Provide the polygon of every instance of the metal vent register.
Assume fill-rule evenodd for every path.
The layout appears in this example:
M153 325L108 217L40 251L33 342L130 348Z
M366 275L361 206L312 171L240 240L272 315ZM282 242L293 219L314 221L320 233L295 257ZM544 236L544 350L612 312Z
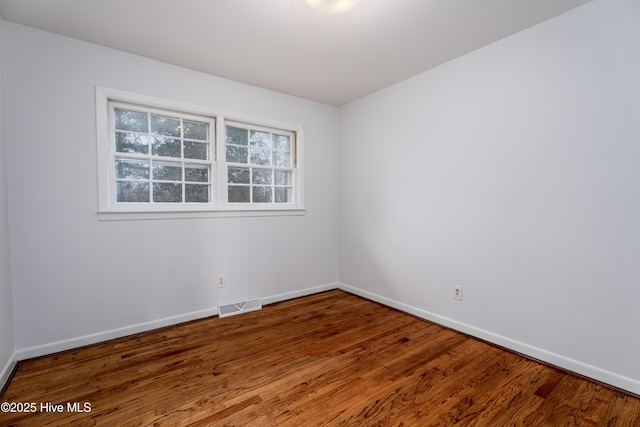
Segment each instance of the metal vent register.
M260 298L252 298L250 299L244 300L236 302L221 304L218 307L218 315L220 318L252 311L260 310L262 306Z

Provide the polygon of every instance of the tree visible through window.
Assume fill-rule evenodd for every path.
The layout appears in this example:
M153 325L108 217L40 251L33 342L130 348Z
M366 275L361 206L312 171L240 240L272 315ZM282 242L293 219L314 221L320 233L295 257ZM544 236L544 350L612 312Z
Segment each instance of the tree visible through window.
M217 216L303 215L302 170L302 126L251 118L239 114L228 117L208 107L200 106L98 87L96 91L99 209L99 219L177 218Z
M96 118L98 153L98 218L112 220L233 216L249 216L304 215L303 197L302 148L303 130L302 126L237 114L221 113L211 108L110 89L96 87Z
M293 166L295 134L288 132L262 128L254 128L233 123L226 126L226 159L228 170L228 203L293 203Z
M113 109L114 139L115 195L117 203L209 203L211 199L212 150L213 142L211 135L212 119L203 118L187 118L179 115L137 110L133 107L114 104Z

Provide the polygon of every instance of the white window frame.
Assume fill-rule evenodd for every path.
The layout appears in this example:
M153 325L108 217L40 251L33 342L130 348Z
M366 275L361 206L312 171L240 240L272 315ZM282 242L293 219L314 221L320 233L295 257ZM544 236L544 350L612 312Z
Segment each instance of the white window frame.
M98 220L126 220L188 218L300 215L305 213L303 195L303 126L234 113L226 112L209 107L196 105L96 86L97 171L98 175ZM119 103L140 106L141 110L175 111L178 115L206 117L211 120L210 131L214 136L210 153L211 159L210 179L211 187L210 203L118 203L115 198L115 148L112 143L114 130L110 118L110 103ZM293 186L291 203L228 203L226 148L226 123L244 124L248 127L258 129L262 128L275 132L286 132L294 136L292 143L292 162Z
M170 162L175 164L180 163L183 169L189 164L209 165L209 203L188 203L184 202L168 203L157 203L152 199L147 202L115 202L117 182L121 180L114 176L114 167L108 167L109 183L109 198L115 210L142 211L152 210L156 211L191 210L209 210L216 209L217 201L211 189L216 175L215 146L215 118L202 115L198 116L181 112L177 112L117 101L110 100L108 104L109 135L108 150L109 164L113 165L116 160L140 160L158 163ZM115 145L114 109L122 109L160 116L180 118L186 120L207 123L209 131L208 141L209 145L208 160L200 160L178 157L159 157L151 154L119 153L114 149ZM156 181L150 176L147 182L151 188ZM136 180L131 180L130 182L143 182ZM173 183L173 181L164 181L168 183ZM175 138L181 139L179 135Z
M267 165L262 165L254 164L249 162L243 163L227 162L228 167L237 168L246 168L252 171L260 169L274 171L278 170L291 172L292 176L292 184L287 186L295 189L298 178L296 163L296 136L295 132L281 129L276 129L262 126L251 123L244 123L231 120L226 120L225 125L225 145L227 145L226 134L227 127L232 127L248 130L248 136L254 131L268 133L274 135L281 135L289 137L290 141L290 159L291 165L282 167L273 164ZM242 202L236 203L230 202L225 199L226 206L233 208L235 206L252 206L259 209L263 206L267 208L276 209L280 206L294 207L296 202L296 195L294 190L292 196L292 202L284 203L252 203L246 204ZM243 184L231 184L227 182L228 185L241 186L249 188L249 196L253 198L251 190L255 187L261 187L262 185L253 183ZM249 143L246 147L250 156L252 148L257 148ZM265 187L275 188L280 186L273 182ZM268 151L273 152L284 152L271 147Z

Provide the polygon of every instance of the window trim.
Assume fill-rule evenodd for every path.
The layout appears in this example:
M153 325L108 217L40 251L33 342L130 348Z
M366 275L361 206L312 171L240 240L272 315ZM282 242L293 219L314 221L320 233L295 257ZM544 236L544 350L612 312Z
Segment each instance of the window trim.
M132 220L155 219L223 217L276 216L304 215L305 211L303 195L304 191L303 169L303 126L220 110L209 107L96 86L97 171L98 175L98 220ZM215 124L214 130L215 134L211 174L212 196L211 202L202 206L198 204L163 205L151 204L118 204L113 197L114 174L111 170L114 153L110 152L109 102L119 102L138 105L144 108L176 111L180 114L205 116L211 118ZM237 123L244 123L250 126L290 132L295 135L295 149L292 149L294 178L293 198L294 202L290 204L271 203L267 204L251 204L227 203L226 121Z

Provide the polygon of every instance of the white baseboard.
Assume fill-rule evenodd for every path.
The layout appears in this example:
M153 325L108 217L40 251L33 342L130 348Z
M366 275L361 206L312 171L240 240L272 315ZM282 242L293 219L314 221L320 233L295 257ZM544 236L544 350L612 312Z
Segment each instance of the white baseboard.
M17 360L23 360L55 353L101 342L134 334L148 331L185 322L217 315L219 309L216 307L151 321L125 327L46 344L17 350ZM269 296L261 299L264 305L313 294L338 288L338 284L334 283L297 291Z
M10 377L17 362L17 354L14 352L0 372L0 392L3 389Z
M338 283L331 283L333 284L328 284L293 292L279 294L267 297L261 298L263 304L265 305L297 298L340 288Z
M529 357L615 387L637 395L640 394L640 381L611 372L579 361L490 332L473 326L390 299L364 290L340 283L337 288L345 291L382 304L461 332L478 338Z
M18 360L23 360L55 353L101 342L134 334L177 324L206 317L217 315L217 307L198 311L142 323L125 327L83 336L41 345L17 350L17 356Z

